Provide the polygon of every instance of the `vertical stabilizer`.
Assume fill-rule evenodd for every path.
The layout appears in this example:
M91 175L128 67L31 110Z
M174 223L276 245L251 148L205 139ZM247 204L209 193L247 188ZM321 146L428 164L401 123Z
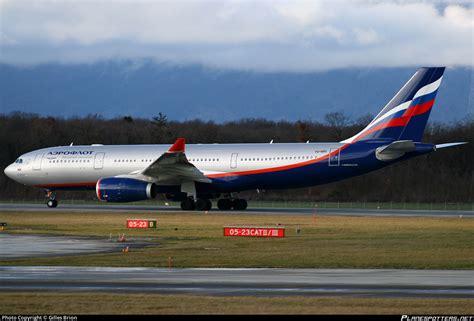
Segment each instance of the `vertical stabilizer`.
M397 140L411 140L417 142L421 141L425 127L439 87L441 83L445 67L427 67L418 69L416 72L400 90L371 122L366 128L356 135L341 142L348 143L360 140L383 138Z

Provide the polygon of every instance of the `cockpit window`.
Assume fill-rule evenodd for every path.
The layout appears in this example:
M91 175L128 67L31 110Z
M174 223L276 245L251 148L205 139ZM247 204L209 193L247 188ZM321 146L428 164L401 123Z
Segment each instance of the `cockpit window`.
M16 160L15 163L20 164L24 163L23 162L23 159L20 158Z

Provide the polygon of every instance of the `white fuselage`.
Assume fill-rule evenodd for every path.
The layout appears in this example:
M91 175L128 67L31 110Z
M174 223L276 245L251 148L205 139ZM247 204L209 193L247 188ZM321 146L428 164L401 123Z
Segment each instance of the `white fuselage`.
M20 156L18 161L5 168L5 173L14 180L25 185L51 186L91 184L102 178L128 174L134 172L143 170L168 150L169 145L80 145L76 146L63 146L40 149ZM188 161L194 165L207 176L238 172L244 172L268 169L297 164L327 156L331 152L341 147L342 143L285 143L281 144L186 144L186 154Z

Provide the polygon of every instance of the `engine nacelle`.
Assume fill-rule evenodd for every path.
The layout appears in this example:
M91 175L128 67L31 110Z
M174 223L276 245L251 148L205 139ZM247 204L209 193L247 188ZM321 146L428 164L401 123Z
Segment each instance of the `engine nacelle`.
M99 200L110 202L131 202L155 198L157 193L155 184L135 179L114 177L100 179L96 184L96 193Z

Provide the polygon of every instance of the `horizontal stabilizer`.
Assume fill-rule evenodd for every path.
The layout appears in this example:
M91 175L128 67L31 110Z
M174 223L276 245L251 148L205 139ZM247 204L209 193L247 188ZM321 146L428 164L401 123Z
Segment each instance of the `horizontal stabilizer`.
M447 148L455 146L467 144L469 142L455 142L453 143L449 143L439 144L435 145L435 150L441 149L443 148Z
M412 140L402 140L400 141L396 141L388 145L380 147L376 149L376 158L382 161L390 161L402 157L405 153L415 151L416 147Z

